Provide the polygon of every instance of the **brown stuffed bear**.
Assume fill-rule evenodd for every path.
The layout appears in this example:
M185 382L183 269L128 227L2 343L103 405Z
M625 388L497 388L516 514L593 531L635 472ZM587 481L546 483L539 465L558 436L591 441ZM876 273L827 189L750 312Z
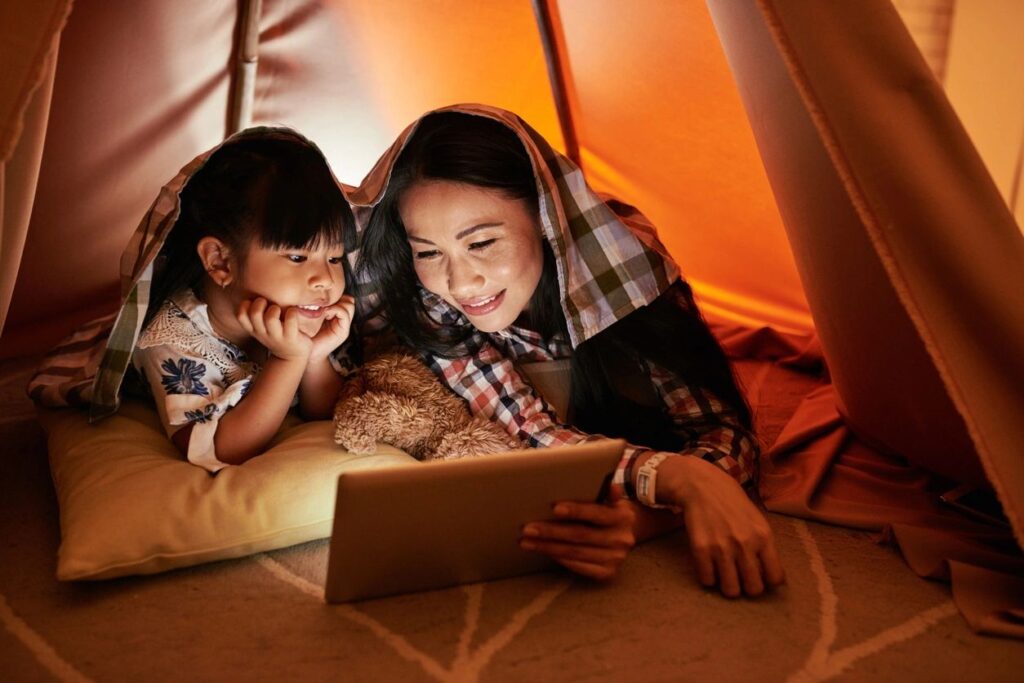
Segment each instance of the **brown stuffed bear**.
M335 441L354 454L373 454L378 441L400 448L419 460L462 458L469 455L493 453L521 448L521 443L495 423L479 417L471 416L465 403L447 389L421 361L407 353L388 352L369 361L348 377L340 392L334 413Z

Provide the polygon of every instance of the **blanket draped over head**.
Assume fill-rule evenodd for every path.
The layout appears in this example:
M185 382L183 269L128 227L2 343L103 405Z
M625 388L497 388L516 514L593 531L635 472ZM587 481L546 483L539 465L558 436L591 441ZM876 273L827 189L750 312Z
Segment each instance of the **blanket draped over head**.
M514 113L488 106L471 104L435 109L488 117L505 124L518 135L530 157L537 182L541 231L554 253L563 309L573 348L638 309L652 302L679 278L679 270L647 219L630 205L600 196L587 186L581 170ZM48 407L76 406L89 408L90 420L97 420L117 411L121 386L147 310L157 256L179 217L181 193L190 178L203 166L210 155L226 143L254 135L275 135L300 141L323 153L310 141L292 129L260 127L243 130L190 162L162 189L130 239L120 259L121 303L118 312L86 324L49 353L28 385L31 398ZM362 234L371 210L383 195L396 159L420 121L412 123L387 150L358 188L341 187L356 214L357 234ZM372 300L374 283L362 282L355 288L360 311L367 311L366 300ZM363 318L356 323L372 328L379 323ZM347 253L351 263L356 259L357 248Z
M88 409L91 422L115 413L119 404L121 386L149 306L160 302L150 302L150 288L158 262L160 251L177 222L180 212L181 193L193 175L203 167L211 155L226 144L254 136L294 140L312 148L324 159L323 153L309 140L294 130L281 127L253 127L237 133L189 162L162 188L127 244L120 261L121 302L117 312L86 324L52 350L37 369L28 387L29 394L34 401L48 407L76 406Z
M440 112L457 112L494 119L509 127L521 140L531 160L537 185L541 230L555 257L563 311L565 315L571 343L574 348L632 312L652 302L680 277L680 271L647 219L631 205L597 194L587 185L582 172L571 160L553 149L544 138L514 113L494 107L476 104L461 104L442 108L429 112L405 129L349 198L355 208L360 231L365 228L371 209L381 200L398 157L424 117ZM374 283L362 282L358 294L367 296L360 302L360 310L367 310L366 298L373 299ZM452 309L452 317L462 315Z

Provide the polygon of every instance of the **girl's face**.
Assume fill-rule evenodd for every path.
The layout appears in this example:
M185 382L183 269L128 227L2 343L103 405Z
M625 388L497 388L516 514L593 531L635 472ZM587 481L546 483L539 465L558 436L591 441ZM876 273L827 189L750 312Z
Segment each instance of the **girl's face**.
M301 332L314 337L324 321L324 309L338 302L344 292L343 249L341 245L320 245L316 249L302 248L267 248L253 243L248 249L244 262L241 266L235 290L239 299L261 297L283 308L298 306Z
M484 332L495 332L511 325L527 307L540 280L543 264L542 240L536 215L527 200L509 198L500 191L452 181L419 181L406 190L399 202L399 209L411 248L416 273L423 286L463 312L475 327Z

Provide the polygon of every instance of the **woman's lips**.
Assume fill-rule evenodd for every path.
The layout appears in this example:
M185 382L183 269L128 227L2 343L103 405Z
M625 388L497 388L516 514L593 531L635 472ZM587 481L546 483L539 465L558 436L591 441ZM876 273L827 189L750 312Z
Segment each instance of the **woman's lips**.
M467 315L474 316L480 316L485 315L495 310L502 304L505 294L505 289L498 293L498 294L488 298L477 300L479 303L472 304L465 302L460 302L460 306Z

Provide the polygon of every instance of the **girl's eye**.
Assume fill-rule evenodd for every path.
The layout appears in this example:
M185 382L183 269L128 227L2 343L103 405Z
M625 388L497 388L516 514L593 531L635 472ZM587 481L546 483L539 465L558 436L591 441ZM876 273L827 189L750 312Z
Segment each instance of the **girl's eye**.
M429 250L425 251L419 251L415 252L415 258L418 260L423 260L433 258L439 255L440 252L437 250Z
M286 257L290 262L298 264L303 263L307 260L306 256L299 254L287 254Z
M471 243L470 242L469 248L471 251L476 250L484 250L498 240L495 238L485 240Z
M331 257L327 260L332 265L342 265L344 256L337 256L335 257Z

